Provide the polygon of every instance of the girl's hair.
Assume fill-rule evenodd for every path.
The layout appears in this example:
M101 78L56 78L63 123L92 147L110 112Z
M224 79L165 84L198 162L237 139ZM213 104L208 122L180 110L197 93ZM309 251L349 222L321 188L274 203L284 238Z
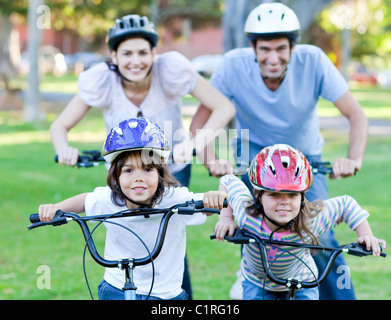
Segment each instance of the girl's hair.
M111 198L113 203L119 206L122 206L126 204L126 200L119 186L119 178L121 174L123 166L125 165L126 161L130 156L135 155L141 159L144 168L148 168L157 169L159 176L159 181L156 193L156 203L159 203L162 199L165 191L171 187L180 186L179 182L172 176L164 159L157 155L153 152L147 153L142 150L133 150L124 152L117 156L113 161L107 175L107 184L111 190Z
M304 206L302 206L291 228L292 231L298 234L303 242L305 241L304 236L306 234L310 237L311 241L310 243L314 245L319 245L319 242L317 238L310 230L310 220L316 216L323 208L323 202L319 200L312 202L306 200L303 193L301 193L302 197L304 200ZM259 209L257 203L253 201L246 208L246 213L251 216L259 216L263 214ZM254 190L255 198L261 197L262 190Z

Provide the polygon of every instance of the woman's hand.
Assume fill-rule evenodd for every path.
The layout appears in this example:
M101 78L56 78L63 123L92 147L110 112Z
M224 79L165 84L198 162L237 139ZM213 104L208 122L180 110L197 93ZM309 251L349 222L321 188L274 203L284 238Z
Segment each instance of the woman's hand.
M59 164L64 165L71 166L75 166L77 162L79 154L79 152L77 148L72 148L74 147L67 146L66 148L62 148L58 153L58 160Z

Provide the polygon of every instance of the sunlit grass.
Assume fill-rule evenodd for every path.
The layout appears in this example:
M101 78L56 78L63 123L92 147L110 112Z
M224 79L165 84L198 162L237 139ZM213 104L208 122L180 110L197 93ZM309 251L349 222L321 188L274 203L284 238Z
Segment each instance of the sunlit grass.
M79 227L73 224L59 227L49 227L27 231L29 213L36 213L40 203L53 203L82 192L92 191L95 186L105 185L106 170L103 166L91 169L78 169L60 166L53 161L54 152L48 131L50 122L60 110L51 111L48 121L24 125L20 112L0 112L0 177L1 193L0 210L3 219L0 228L0 299L89 299L82 269L82 254L84 243ZM350 194L371 214L370 223L375 234L391 243L389 232L391 218L389 214L391 170L388 162L391 151L391 136L370 137L363 168L355 177L336 181L328 180L331 196ZM240 261L239 246L209 240L217 217L212 215L204 225L188 227L188 256L195 299L229 299L229 291L235 280ZM391 265L388 258L362 258L345 256L351 271L358 299L391 299ZM105 135L103 122L99 111L93 110L70 134L70 142L81 150L101 149ZM338 132L324 131L326 142L323 158L331 161L347 154L348 135ZM218 179L210 177L203 165L194 165L192 170L191 191L202 192L218 187ZM96 299L96 289L105 270L87 257L87 273ZM41 289L36 286L40 275L36 270L42 264L51 268L51 289ZM337 227L336 234L341 244L356 241L355 233L343 225ZM376 101L377 91L365 92L360 90L361 100ZM104 245L104 232L97 234L100 247ZM382 91L378 95L383 100L387 93ZM319 109L335 109L332 105Z

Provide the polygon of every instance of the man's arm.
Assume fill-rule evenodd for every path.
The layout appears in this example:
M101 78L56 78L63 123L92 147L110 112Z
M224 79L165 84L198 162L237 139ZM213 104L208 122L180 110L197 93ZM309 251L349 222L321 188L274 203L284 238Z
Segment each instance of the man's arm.
M361 169L367 143L368 135L368 120L361 106L353 96L351 92L348 91L340 98L333 103L348 120L350 124L349 147L347 159L345 158L336 160L333 165L334 175L330 178L336 178L353 176L355 172Z

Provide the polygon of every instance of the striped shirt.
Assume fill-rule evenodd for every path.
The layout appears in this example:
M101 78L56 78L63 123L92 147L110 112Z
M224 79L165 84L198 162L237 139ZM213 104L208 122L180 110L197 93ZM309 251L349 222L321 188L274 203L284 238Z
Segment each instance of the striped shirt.
M284 279L290 278L302 281L313 281L318 275L318 270L308 248L292 247L267 246L267 255L271 271L278 277ZM369 213L361 208L355 200L349 196L342 196L323 201L324 206L309 223L309 230L317 237L332 229L342 222L345 222L353 231L364 221L368 218ZM246 214L245 208L254 201L250 192L243 182L238 178L232 175L228 175L220 178L220 183L227 189L228 199L229 203L233 210L235 218L240 227L265 239L268 239L272 231L268 228L262 216L250 216ZM244 245L241 265L242 273L247 280L270 291L284 291L288 290L286 287L272 282L267 278L265 281L265 275L259 250L256 244L252 243ZM298 243L303 242L298 234L289 230L282 232L277 232L272 235L274 240ZM312 240L308 235L304 235L304 241L309 244Z

